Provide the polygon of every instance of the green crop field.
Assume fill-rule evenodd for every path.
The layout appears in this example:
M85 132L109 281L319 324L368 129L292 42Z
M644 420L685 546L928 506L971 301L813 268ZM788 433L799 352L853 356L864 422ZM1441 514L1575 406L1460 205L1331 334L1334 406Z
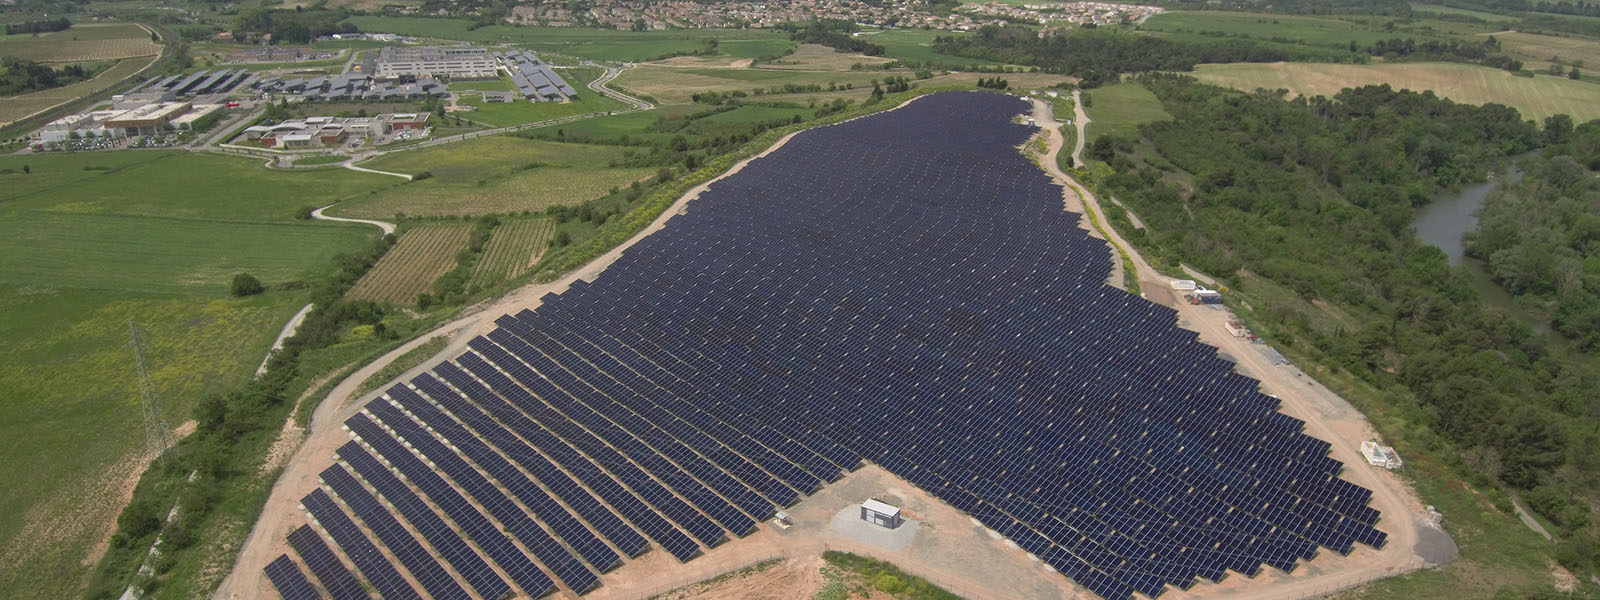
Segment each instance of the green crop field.
M1355 65L1298 63L1199 65L1194 75L1204 81L1247 91L1258 89L1287 89L1296 94L1332 96L1344 88L1372 84L1388 84L1396 88L1431 91L1454 101L1473 104L1498 103L1513 107L1529 119L1541 119L1557 113L1567 114L1579 123L1600 117L1600 85L1551 76L1519 77L1502 70L1472 65L1449 63L1422 63Z
M250 378L282 324L308 300L308 292L273 289L245 300L228 297L228 283L234 273L249 270L270 287L293 280L311 280L333 271L332 255L358 250L377 236L377 228L295 220L293 206L331 203L340 197L390 185L391 178L353 173L268 171L251 159L168 151L119 152L0 156L0 314L0 423L0 499L9 509L0 513L0 598L65 598L78 596L142 467L143 434L136 374L127 340L130 319L142 328L150 375L165 417L173 427L188 419L200 396L237 386Z
M495 229L480 258L469 281L469 287L486 287L521 276L530 270L547 249L554 230L555 222L548 218L505 221Z
M161 51L161 45L151 41L149 32L134 24L76 25L64 31L33 35L13 35L0 37L0 55L11 56L42 62L81 62L158 55Z
M531 140L506 136L492 136L454 144L391 154L361 165L382 170L409 173L429 172L432 177L351 201L332 209L336 215L387 219L399 212L409 216L438 216L537 211L553 205L578 203L605 195L611 188L629 185L654 173L652 168L609 168L609 162L622 156L625 148Z
M1115 84L1108 86L1083 91L1091 100L1084 108L1090 119L1086 134L1089 142L1103 135L1120 135L1135 132L1139 124L1171 118L1151 92L1139 84Z

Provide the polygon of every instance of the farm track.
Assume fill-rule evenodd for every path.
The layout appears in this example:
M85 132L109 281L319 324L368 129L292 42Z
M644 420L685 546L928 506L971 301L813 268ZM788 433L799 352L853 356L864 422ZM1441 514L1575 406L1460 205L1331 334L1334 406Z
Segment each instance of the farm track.
M479 261L469 282L469 286L483 287L515 278L524 274L535 264L542 255L554 233L554 222L548 218L503 224L496 229Z
M436 280L456 266L456 254L465 248L472 228L471 224L446 224L420 227L403 235L394 248L385 254L373 268L346 294L350 299L410 304Z

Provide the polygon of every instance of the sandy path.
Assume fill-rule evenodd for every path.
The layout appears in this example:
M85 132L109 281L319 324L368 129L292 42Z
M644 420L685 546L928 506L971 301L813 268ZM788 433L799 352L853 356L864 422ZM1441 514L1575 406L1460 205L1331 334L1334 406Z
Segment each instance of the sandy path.
M265 374L272 355L283 347L284 343L288 338L292 337L314 306L308 303L285 324L258 368L254 376L258 379Z
M472 337L492 331L499 316L537 307L545 294L562 292L579 278L590 282L634 244L665 227L668 220L685 209L687 204L716 182L741 171L745 166L782 148L797 132L784 137L765 151L743 160L719 177L690 189L644 229L610 251L556 281L522 287L495 301L469 308L466 315L418 337L351 374L338 384L316 409L306 429L306 437L275 484L261 514L244 543L233 569L213 595L214 599L257 598L270 589L260 569L287 548L285 536L305 520L298 507L299 499L317 487L318 474L338 447L349 439L340 425L370 399L381 395L382 388L358 397L354 394L361 383L403 354L437 336L447 336L452 341L438 354L397 378L406 381L463 352ZM332 220L362 222L381 226L393 224L321 216L322 208L313 215Z
M1377 527L1389 535L1385 548L1375 550L1358 545L1348 558L1325 551L1291 575L1284 576L1269 569L1259 577L1275 582L1272 586L1252 585L1250 579L1233 576L1216 585L1200 583L1186 592L1174 592L1176 598L1226 597L1231 599L1274 600L1323 594L1370 580L1423 568L1428 562L1418 555L1419 529L1432 528L1415 493L1393 474L1367 464L1359 452L1360 441L1378 437L1359 411L1293 366L1274 365L1250 341L1233 337L1226 329L1227 311L1184 303L1168 284L1171 279L1155 270L1107 223L1105 233L1128 251L1147 299L1177 309L1181 327L1198 332L1200 341L1216 347L1238 364L1238 371L1261 382L1261 391L1282 400L1281 412L1305 421L1307 434L1332 443L1331 456L1346 465L1340 477L1373 491L1371 506L1383 513ZM1044 163L1049 173L1078 193L1088 207L1101 211L1097 198L1051 162ZM1036 120L1047 129L1059 126L1046 102L1036 101ZM1075 111L1080 133L1088 123L1079 103Z
M394 233L396 229L396 224L384 221L336 217L325 215L324 211L337 205L337 203L316 209L311 214L312 218L321 220L365 224L376 226L383 230L384 235L389 235ZM360 170L364 170L347 164L346 166Z

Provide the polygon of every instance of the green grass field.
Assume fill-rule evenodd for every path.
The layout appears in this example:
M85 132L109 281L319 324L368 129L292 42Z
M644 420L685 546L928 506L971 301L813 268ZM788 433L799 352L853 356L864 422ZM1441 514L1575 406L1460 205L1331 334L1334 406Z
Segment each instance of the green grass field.
M1579 123L1600 117L1600 85L1550 76L1519 77L1498 69L1454 63L1416 63L1359 65L1295 63L1200 65L1194 75L1207 82L1248 91L1259 89L1287 89L1296 94L1332 96L1343 88L1385 83L1400 89L1429 90L1454 101L1473 104L1500 103L1517 109L1525 118L1539 120L1557 113L1567 114Z
M1084 95L1090 96L1091 102L1084 107L1090 119L1086 133L1089 142L1105 134L1121 135L1135 132L1139 124L1172 118L1149 90L1138 84L1116 84L1083 91Z
M886 74L879 72L832 71L826 72L737 68L677 68L645 65L626 70L617 80L618 85L632 91L648 95L665 104L682 104L691 102L693 94L705 92L728 92L737 90L750 93L753 88L768 88L787 84L806 85L820 85L825 91L830 83L842 86L849 82L857 88L871 89L870 80L883 78ZM794 100L789 97L803 94L772 95L771 99ZM750 98L759 101L762 97Z
M993 61L942 54L935 52L932 48L933 38L942 35L946 36L961 35L950 32L900 29L885 30L864 38L868 41L885 47L885 56L913 63L931 63L956 67L967 66L1000 64Z
M76 598L97 557L95 550L108 539L127 492L142 471L143 429L136 373L127 325L131 318L142 328L146 358L165 419L174 427L188 419L197 400L206 393L227 389L247 381L280 327L306 300L303 293L270 293L244 300L208 296L153 295L123 290L107 291L69 289L51 286L0 284L0 334L7 342L0 345L0 434L7 442L0 445L0 499L8 508L0 514L0 598Z
M228 281L235 272L250 271L270 286L292 280L313 280L331 272L333 254L357 250L377 236L376 228L294 220L294 209L392 185L389 178L344 171L268 171L252 159L168 151L129 151L0 157L0 314L0 417L0 499L9 507L0 517L0 597L75 598L97 557L91 552L108 538L126 492L142 469L143 432L132 355L126 346L130 319L144 329L150 374L170 426L184 422L202 395L234 387L250 377L282 324L308 300L308 292L275 290L245 300L228 297Z
M57 214L105 216L119 215L155 218L269 222L292 220L300 207L341 199L398 183L395 178L346 170L312 170L272 171L261 167L259 159L213 154L200 154L177 151L156 151L27 156L0 156L0 171L9 169L14 172L0 175L0 198L8 198L4 211L25 209ZM50 181L71 180L69 185L51 186ZM22 165L28 165L32 174L22 174ZM228 188L216 187L219 180L228 182ZM17 188L24 190L14 194L8 190Z
M409 216L435 216L538 211L555 204L571 204L603 196L613 187L625 186L653 174L655 169L609 168L609 162L622 156L625 148L531 140L507 136L493 136L447 145L388 155L361 165L376 169L408 173L430 172L432 177L348 202L330 211L337 215L372 218L390 218L401 212Z
M507 25L497 25L472 29L472 22L464 19L444 19L409 17L360 16L349 19L363 31L399 33L405 35L485 43L509 42L524 46L536 52L554 52L584 58L608 61L647 61L666 54L696 52L706 48L708 39L716 38L720 44L750 40L779 41L787 42L786 36L780 32L759 29L737 30L677 30L638 32L568 27L515 27ZM772 46L747 48L735 44L725 52L732 56L743 57L759 56Z

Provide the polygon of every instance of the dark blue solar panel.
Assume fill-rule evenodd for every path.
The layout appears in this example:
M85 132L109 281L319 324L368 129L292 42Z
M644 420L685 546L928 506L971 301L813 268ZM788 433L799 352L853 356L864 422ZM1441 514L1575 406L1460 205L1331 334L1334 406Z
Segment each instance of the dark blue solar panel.
M338 451L339 456L348 463L412 525L451 565L482 598L497 598L508 591L511 587L494 572L473 549L430 508L355 442L349 442Z
M539 597L555 589L555 584L489 520L432 469L365 415L356 415L346 422L347 426L369 444L386 460L422 491L448 516L460 526L465 534L484 550L486 555L504 570L513 581L532 597ZM398 496L403 485L374 460L365 460L348 444L339 453L371 483L392 479L382 489L393 489Z
M303 498L302 503L342 549L361 572L366 580L372 584L384 599L420 599L421 597L378 549L323 490L319 489Z
M466 599L470 597L419 542L347 471L341 465L333 465L321 473L321 478L397 558L434 599Z
M481 506L484 510L527 547L538 560L570 588L580 593L585 592L598 585L598 578L573 555L491 482L459 456L381 397L365 407L437 466ZM401 385L390 390L391 395L408 390Z
M1386 542L1368 491L1341 479L1328 443L1303 434L1303 422L1277 412L1279 404L1176 322L1175 312L1104 285L1112 261L1105 244L1077 228L1081 215L1061 210L1062 190L1014 149L1037 130L1008 121L1028 105L1001 95L944 92L881 115L809 131L706 190L663 231L641 239L591 283L579 281L470 342L465 354L419 383L462 427L418 399L398 398L438 432L402 433L424 452L442 435L508 489L546 490L626 554L630 524L684 561L719 542L869 460L977 518L1086 588L1108 598L1152 595L1237 571L1254 576L1265 565L1289 571L1324 547L1341 553ZM542 500L511 492L537 514ZM598 510L586 490L617 512Z
M265 574L284 600L321 600L321 596L294 562L286 555L281 555L264 568Z
M303 525L289 534L287 538L290 545L329 594L335 600L367 600L369 597L358 581L325 543L319 534L309 526Z
M461 425L416 393L401 388L391 392L391 397L446 439L492 476L562 540L598 571L605 572L621 564L621 557L603 542L547 493L507 460ZM434 398L447 398L457 394L437 380L425 374L413 381L418 387Z

